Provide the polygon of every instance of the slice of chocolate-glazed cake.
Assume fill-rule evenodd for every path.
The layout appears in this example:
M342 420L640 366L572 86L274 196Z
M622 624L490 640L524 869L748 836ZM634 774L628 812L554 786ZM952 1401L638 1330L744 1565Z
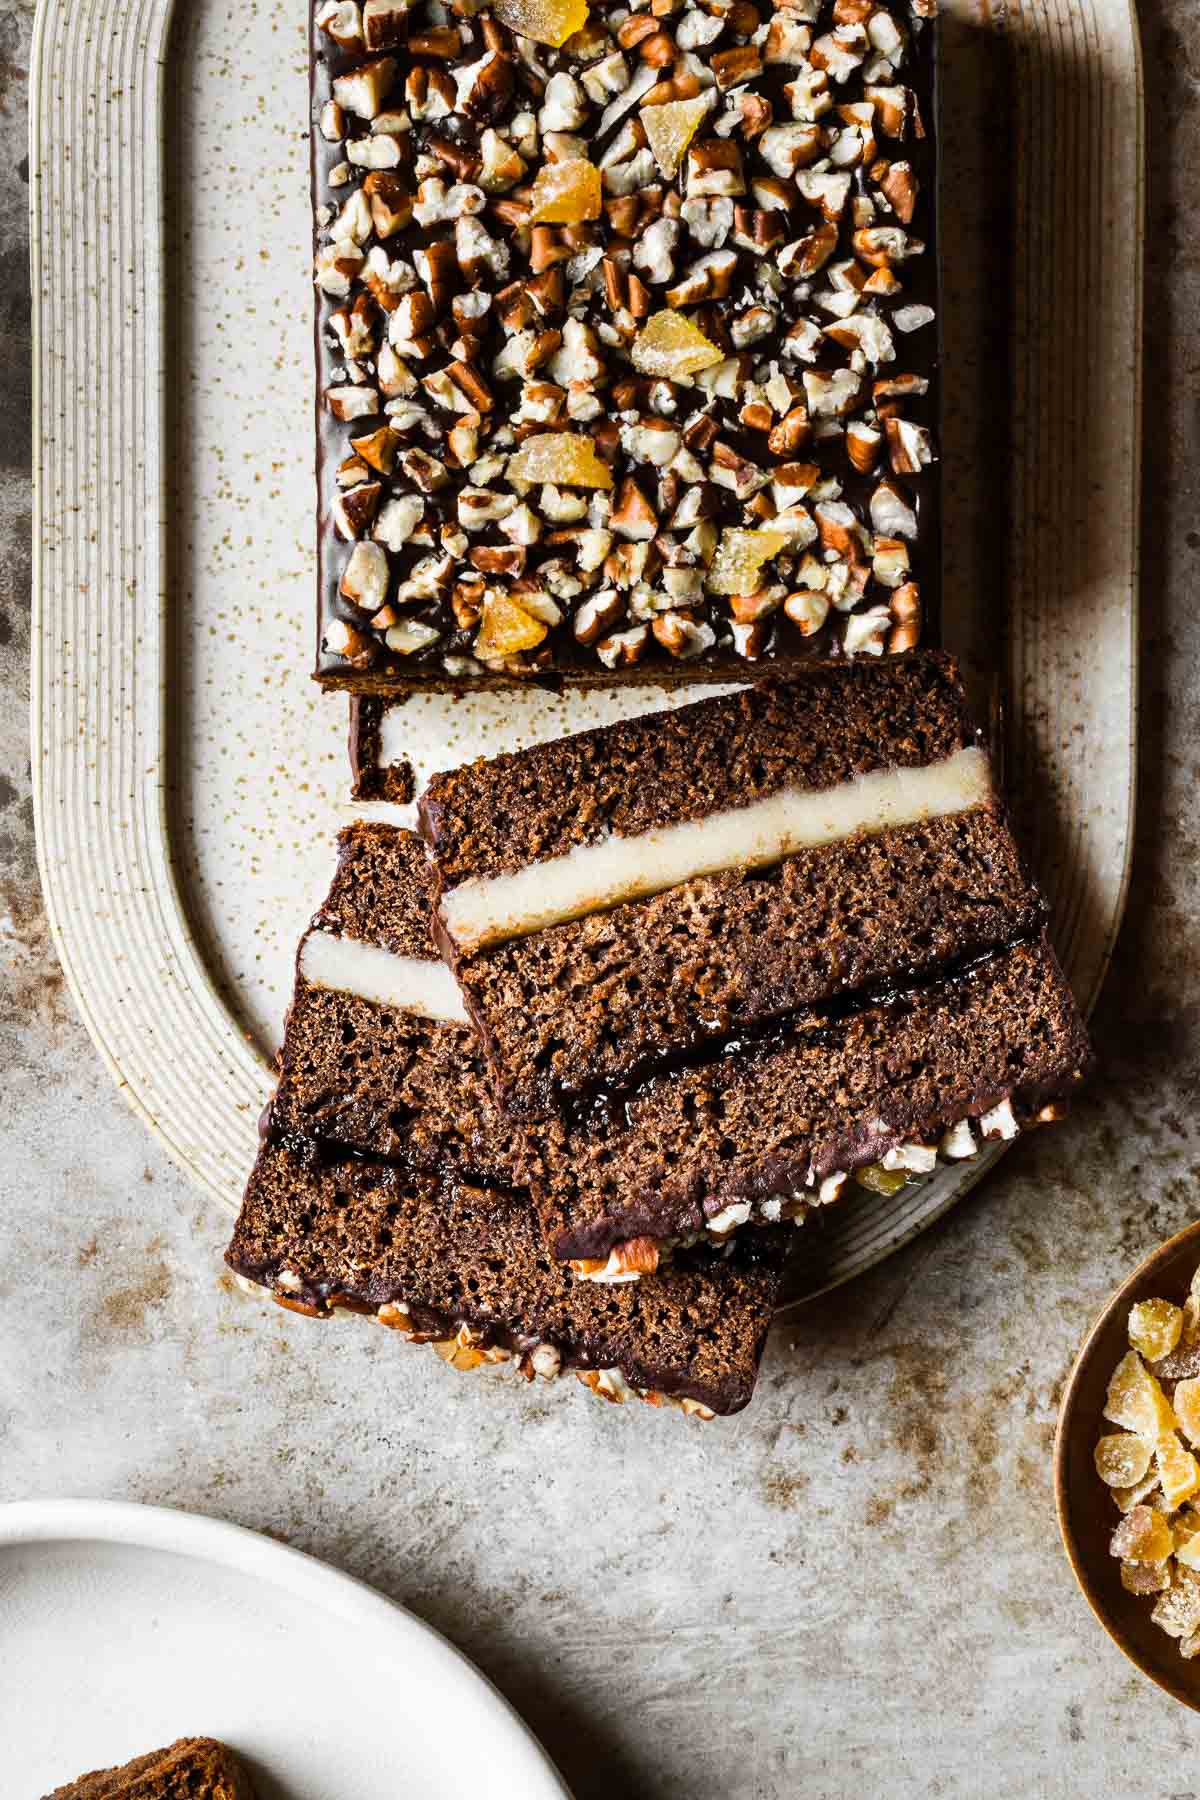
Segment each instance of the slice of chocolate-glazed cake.
M639 718L433 777L420 805L439 880L436 932L485 1047L500 1105L523 1126L524 1173L538 1194L555 1251L603 1276L622 1270L628 1240L680 1241L702 1231L723 1235L745 1222L804 1216L813 1204L836 1196L848 1173L870 1166L882 1183L976 1148L980 1132L1009 1134L1075 1085L1088 1058L1082 1023L1043 932L1044 906L1022 865L951 658L917 651L902 657L815 667L795 678Z
M683 1L670 9L584 0L501 0L481 10L461 0L311 0L312 162L317 302L319 573L317 678L326 686L377 694L550 682L582 685L733 679L936 641L940 553L937 460L936 32L934 0Z
M548 1252L531 1198L519 1185L511 1131L491 1099L481 1056L454 982L432 946L430 878L423 844L413 834L383 825L353 825L341 833L339 867L331 892L301 943L275 1098L264 1120L262 1145L226 1259L238 1274L270 1289L284 1306L321 1317L339 1308L368 1313L414 1341L430 1343L458 1369L514 1358L530 1378L573 1368L593 1390L615 1401L635 1396L702 1415L737 1411L750 1399L780 1280L784 1253L783 1234L759 1234L726 1257L703 1245L681 1252L655 1281L588 1288Z

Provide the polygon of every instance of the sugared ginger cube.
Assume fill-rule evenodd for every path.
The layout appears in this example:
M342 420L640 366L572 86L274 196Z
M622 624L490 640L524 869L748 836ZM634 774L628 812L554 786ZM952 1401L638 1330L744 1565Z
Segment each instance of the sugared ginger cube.
M869 1191L891 1198L906 1186L908 1178L902 1170L887 1170L880 1162L861 1166L853 1172L856 1184ZM750 537L761 535L780 535L773 534L739 533L727 532L726 537L739 535ZM728 591L737 592L747 591L741 588ZM727 591L723 588L715 590L721 592ZM720 556L718 548L718 561Z
M1145 1367L1136 1351L1130 1350L1121 1360L1113 1374L1107 1392L1104 1417L1156 1443L1161 1435L1174 1430L1176 1421L1170 1405L1158 1382Z
M669 180L675 177L684 154L701 122L709 110L709 101L705 95L695 98L642 107L640 117L649 144L664 177Z
M1200 1532L1193 1532L1190 1536L1186 1537L1176 1545L1175 1554L1176 1561L1190 1569L1200 1571Z
M1151 1615L1155 1623L1172 1637L1185 1638L1200 1630L1200 1579L1188 1569L1176 1563L1171 1570L1170 1586L1162 1595Z
M630 353L634 366L646 376L686 382L693 374L724 360L723 352L714 344L684 315L671 309L663 309L650 318L633 342Z
M1130 1593L1143 1594L1163 1592L1169 1585L1170 1578L1166 1564L1146 1564L1131 1562L1122 1562L1120 1566L1120 1577L1123 1588Z
M751 595L759 586L763 566L784 549L790 540L786 534L768 529L754 530L731 528L723 531L706 578L706 585L712 593L727 595ZM897 1187L885 1191L897 1191L904 1183L902 1178ZM861 1180L861 1169L855 1178Z
M1200 1513L1194 1501L1185 1504L1172 1516L1171 1523L1175 1544L1177 1550L1190 1539L1200 1533ZM1200 1538L1196 1547L1200 1551Z
M1177 1306L1162 1299L1152 1299L1134 1304L1129 1314L1128 1329L1130 1343L1146 1360L1155 1361L1171 1353L1179 1342L1183 1324L1183 1311Z
M1200 1266L1198 1266L1192 1277L1187 1298L1184 1303L1183 1343L1190 1346L1200 1335Z
M1121 1512L1126 1513L1156 1492L1158 1487L1157 1469L1152 1466L1141 1480L1129 1487L1118 1487L1111 1489L1112 1497ZM1153 1447L1147 1445L1148 1450Z
M548 432L529 437L508 463L507 474L512 481L609 489L613 486L612 472L599 457L590 439L579 434Z
M1155 1459L1165 1502L1171 1511L1200 1491L1200 1466L1192 1453L1186 1450L1173 1431L1161 1436L1155 1448Z
M524 609L518 602L501 592L490 592L485 595L482 611L482 621L475 646L475 654L482 659L506 658L537 646L547 636L548 626Z
M1177 1381L1173 1396L1173 1408L1179 1425L1186 1437L1194 1444L1200 1445L1200 1378L1188 1378Z
M1112 1488L1127 1488L1139 1483L1148 1471L1153 1453L1151 1445L1143 1438L1132 1432L1121 1432L1103 1437L1097 1442L1094 1454L1097 1471L1102 1481Z
M1117 1526L1110 1541L1110 1553L1128 1562L1159 1564L1166 1561L1173 1549L1173 1539L1169 1524L1165 1516L1151 1507L1143 1505L1134 1508Z
M519 35L558 48L585 24L589 10L586 0L493 0L492 10L502 22Z
M532 190L531 223L574 224L600 219L602 204L601 177L598 169L585 159L573 159L569 161L544 165L538 172Z

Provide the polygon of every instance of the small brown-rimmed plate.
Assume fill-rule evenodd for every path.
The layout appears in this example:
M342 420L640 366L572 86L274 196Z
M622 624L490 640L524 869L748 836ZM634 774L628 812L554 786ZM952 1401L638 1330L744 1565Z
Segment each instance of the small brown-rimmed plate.
M1068 1558L1091 1609L1117 1645L1143 1673L1178 1700L1200 1712L1200 1657L1185 1661L1176 1642L1152 1622L1153 1597L1129 1594L1121 1585L1118 1560L1109 1553L1109 1539L1121 1516L1095 1470L1094 1451L1097 1438L1116 1429L1102 1418L1107 1387L1114 1368L1129 1347L1127 1329L1129 1309L1136 1302L1159 1296L1182 1305L1200 1258L1200 1220L1159 1246L1115 1292L1086 1338L1066 1384L1060 1409L1054 1456L1055 1494L1059 1523Z

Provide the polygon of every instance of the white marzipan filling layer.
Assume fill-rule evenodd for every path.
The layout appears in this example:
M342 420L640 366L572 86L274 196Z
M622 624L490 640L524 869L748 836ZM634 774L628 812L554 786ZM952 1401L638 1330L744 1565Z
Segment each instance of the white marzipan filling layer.
M311 931L304 942L299 963L300 974L310 983L439 1021L465 1024L470 1023L459 990L448 968L440 962L399 955L377 945L320 931Z
M985 752L972 746L929 766L880 770L824 790L788 788L764 800L630 837L614 835L505 875L470 878L444 895L440 914L456 945L465 952L493 945L632 900L657 894L691 879L735 869L766 867L802 850L968 810L990 799L992 788Z
M378 751L378 763L381 768L391 767L405 762L411 745L411 722L402 706L385 706L380 721Z

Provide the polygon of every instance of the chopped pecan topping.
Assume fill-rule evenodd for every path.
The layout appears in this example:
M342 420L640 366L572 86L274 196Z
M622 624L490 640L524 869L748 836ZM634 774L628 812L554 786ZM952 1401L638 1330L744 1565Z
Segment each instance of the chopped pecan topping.
M328 464L331 557L322 653L357 668L530 676L545 670L667 668L699 659L752 662L808 651L872 655L916 643L936 556L923 544L921 494L936 459L929 380L935 364L928 115L930 13L926 0L792 0L772 12L748 0L644 0L630 9L598 0L498 0L486 11L438 0L313 0L324 70L313 147L321 199L314 268L322 325L322 400L341 445Z

